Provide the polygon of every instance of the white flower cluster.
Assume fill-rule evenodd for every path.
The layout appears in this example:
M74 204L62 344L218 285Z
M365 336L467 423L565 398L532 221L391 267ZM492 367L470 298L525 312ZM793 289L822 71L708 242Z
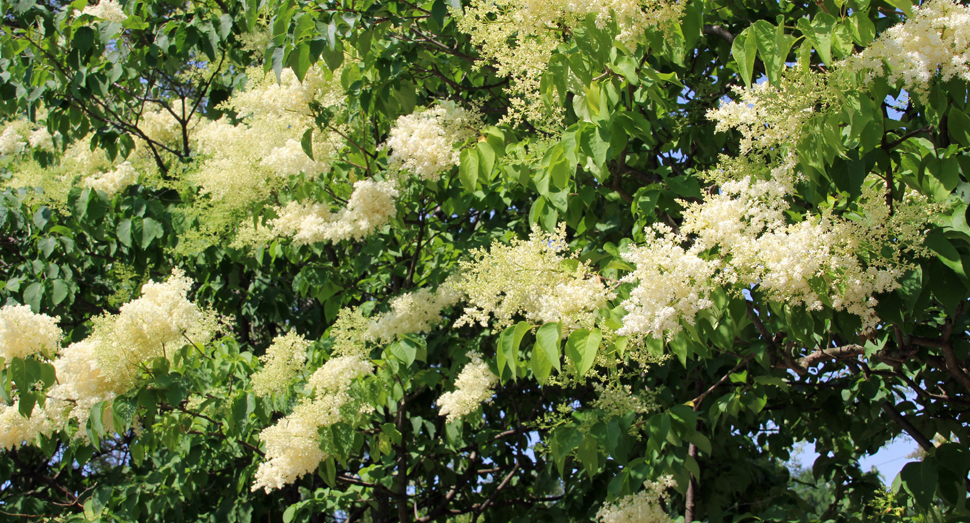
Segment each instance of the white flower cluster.
M40 128L33 131L28 138L29 146L33 149L50 151L54 149L53 137L46 128Z
M114 170L93 175L87 178L83 182L84 186L102 191L111 197L138 181L138 173L129 161L125 161Z
M620 417L632 412L639 414L647 412L652 409L654 405L648 405L644 400L633 393L631 385L621 385L617 382L609 382L605 386L598 384L594 384L594 388L597 394L596 400L593 401L593 406L604 411L607 417Z
M329 334L332 341L332 356L356 356L363 357L367 351L367 344L370 339L368 332L371 324L368 318L364 316L360 307L342 308L338 313L337 318L330 330Z
M4 358L7 366L12 358L25 358L33 354L42 353L52 356L57 353L63 333L57 326L58 317L51 317L47 315L34 313L28 305L7 305L0 308L0 357Z
M589 276L595 272L587 264L560 254L568 250L563 225L554 233L548 235L535 226L528 241L513 239L509 246L495 241L489 250L476 249L471 252L472 259L460 262L458 275L448 283L456 290L465 295L470 306L464 309L464 314L456 323L456 327L476 323L488 327L490 315L495 317L495 328L501 329L511 324L514 316L521 315L530 321L538 323L563 322L563 336L578 328L593 328L599 310L614 295L597 276Z
M274 149L261 161L261 165L268 168L277 176L284 177L295 175L302 172L313 177L322 173L326 164L311 159L304 151L301 144L296 140L290 138L281 146Z
M16 130L14 125L8 125L0 136L0 156L4 156L12 154L19 153L27 143L22 141L20 134Z
M629 312L618 332L622 335L672 336L681 330L681 322L693 324L696 313L711 306L710 293L715 286L729 286L739 291L755 287L770 299L793 305L803 305L809 310L820 310L824 304L859 316L863 321L863 330L871 330L877 323L874 294L891 291L898 286L896 281L903 271L890 260L864 265L860 260L861 233L844 219L829 214L805 215L803 221L787 224L787 187L783 182L743 180L723 183L720 194L707 195L703 202L687 205L681 230L677 234L664 225L655 226L655 234L645 245L633 248L623 257L636 265L636 270L622 279L627 282L638 282L624 306ZM873 224L884 230L890 223Z
M430 332L434 324L439 321L442 309L455 304L461 299L461 294L445 283L434 292L424 289L402 295L391 301L391 310L368 324L368 338L382 342L387 344L403 334Z
M138 124L138 129L153 141L164 144L172 144L177 142L182 139L181 126L179 122L173 114L164 108L143 111Z
M678 22L682 15L685 2L657 0L592 0L588 1L568 0L565 5L566 11L573 14L577 20L581 20L590 14L595 15L595 24L601 29L610 21L616 21L621 33L615 38L630 50L635 49L645 31L652 27L667 27Z
M210 339L215 329L211 318L186 298L193 282L179 269L175 269L165 283L148 282L142 288L142 296L122 306L118 315L104 316L95 321L95 330L90 339L98 343L97 352L103 380L113 385L119 393L128 390L141 371L142 366L155 357L172 358L175 349L189 343L205 343Z
M357 357L345 356L332 359L315 371L308 381L309 385L319 396L323 394L338 394L346 392L349 388L353 379L373 373L373 367L369 362Z
M480 116L475 112L458 107L452 103L440 103L433 108L416 111L410 115L400 116L390 131L389 138L383 147L389 149L389 168L405 170L425 180L435 181L443 171L447 171L459 162L459 153L452 145L475 135L481 124Z
M311 402L304 402L297 406L292 414L260 432L260 439L265 445L267 462L261 463L256 473L252 491L262 488L268 493L293 482L317 467L327 455L319 448L320 440L318 433L319 421L313 411Z
M954 0L930 0L913 9L913 15L906 21L887 30L874 41L863 53L852 56L841 64L849 70L865 72L867 80L886 71L890 82L902 81L905 89L925 99L931 79L939 74L943 82L958 77L970 82L970 7L960 4Z
M58 382L48 392L49 397L43 415L52 420L57 427L64 426L72 418L76 419L81 428L86 424L91 408L97 403L114 399L118 394L125 391L118 389L116 381L110 381L104 376L99 355L100 344L91 337L70 345L61 351L60 357L53 362Z
M317 66L312 66L301 83L291 69L282 69L279 83L272 71L268 74L257 68L248 69L247 76L251 83L246 90L239 90L219 107L235 112L243 120L238 125L227 117L214 122L202 120L195 133L199 150L207 156L194 179L212 199L230 210L243 209L251 203L265 199L291 175L302 173L313 177L330 170L331 158L340 145L329 133L313 132L311 147L315 159L310 158L302 149L300 140L306 130L315 127L310 104L315 103L325 106L337 105L340 101L339 74L334 74L334 79L326 80L324 72Z
M270 221L269 225L275 235L292 237L295 243L300 245L321 242L335 242L352 239L359 240L371 234L378 228L387 224L390 219L396 216L395 200L399 194L393 181L360 180L354 184L354 190L346 207L333 214L327 206L319 203L303 204L296 202L291 202L285 207L279 210L279 218Z
M477 409L482 403L490 400L493 395L493 390L498 381L498 377L493 374L478 352L471 351L467 355L470 360L459 374L455 382L456 391L443 393L437 401L439 408L439 415L447 416L447 421L451 422L461 418Z
M712 279L720 264L717 260L704 260L695 249L685 250L680 244L682 240L667 225L659 224L654 226L653 235L643 247L633 247L622 257L636 265L636 270L625 277L623 281L634 281L639 283L631 292L630 296L622 305L628 312L623 321L624 326L617 332L621 335L629 335L639 333L650 333L657 337L666 332L672 335L680 331L682 320L693 324L693 319L699 311L710 307L714 303L708 298L713 286Z
M0 400L0 449L15 449L26 443L32 442L39 434L49 434L54 430L51 422L44 414L39 405L35 405L30 418L22 417L19 411L19 401L15 401L12 406L8 406Z
M355 406L358 412L367 412L370 407L352 396L349 392L353 380L373 372L371 363L358 358L346 356L331 359L311 376L309 384L316 396L311 400L307 399L300 403L291 414L260 433L260 439L266 447L265 462L261 463L256 473L252 491L262 488L267 493L291 483L317 467L327 456L320 448L319 429L346 420L344 413L349 405Z
M110 22L122 22L128 18L124 12L120 4L114 0L101 0L97 5L85 7L81 14L92 16Z
M307 359L306 350L311 343L293 331L285 335L276 337L264 355L259 358L264 367L250 378L252 383L254 393L261 396L282 392L297 376L304 369Z
M660 501L668 499L665 490L673 486L673 479L669 476L665 476L654 482L645 482L644 489L635 494L630 495L620 499L615 503L606 503L597 513L596 517L599 523L669 523L674 520L662 509Z
M105 315L94 320L94 332L87 338L62 349L53 361L57 383L47 391L48 398L43 408L35 407L29 420L19 416L17 404L11 407L0 406L0 447L9 449L31 441L39 435L63 429L72 418L83 428L95 403L111 400L129 390L140 375L143 367L152 358L158 356L172 358L175 348L189 342L207 342L215 328L214 320L185 298L192 281L176 268L166 283L148 283L142 288L143 296L122 306L119 315ZM60 344L46 317L31 319L36 332L23 332L21 340L8 339L28 324L21 320L10 326L7 309L3 311L6 340L4 349L24 352L24 346ZM105 412L104 422L107 429L113 430L110 409ZM79 437L86 437L83 430L78 432Z
M555 50L572 27L580 26L589 15L595 15L597 24L602 28L610 19L616 22L620 30L617 41L631 49L635 48L647 28L657 26L665 28L675 23L681 15L686 2L671 0L595 0L587 2L572 0L473 0L462 9L452 11L459 30L470 35L473 42L496 67L498 76L512 78L512 85L508 90L512 94L510 111L505 120L514 121L524 118L536 125L545 125L550 115L539 93L540 81ZM558 113L551 116L558 121Z
M834 101L834 93L828 88L824 76L820 73L791 68L785 71L778 88L765 81L748 87L732 86L733 91L740 100L729 102L707 112L707 117L717 122L716 131L723 132L733 128L741 131L740 153L745 154L752 150L767 151L786 145L793 147L801 140L805 131L805 123L816 114L818 107L823 111Z

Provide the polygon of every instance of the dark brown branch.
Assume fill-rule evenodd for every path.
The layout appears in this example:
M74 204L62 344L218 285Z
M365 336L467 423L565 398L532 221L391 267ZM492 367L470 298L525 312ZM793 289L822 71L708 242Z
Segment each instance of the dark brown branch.
M518 456L512 469L484 503L474 511L475 513L472 519L472 523L476 523L479 517L494 501L497 496L507 485L520 466L520 461Z
M917 442L923 450L929 452L935 448L928 438L919 431L900 413L896 410L895 406L888 401L883 401L881 405L883 411L887 413L893 421Z
M724 27L720 25L705 25L702 29L702 34L707 35L711 35L719 37L724 40L730 45L733 45L736 36L734 35Z
M919 134L932 132L934 130L934 126L930 125L925 127L912 131L904 135L888 145L885 149L889 150L893 149L908 139L914 136Z
M730 376L739 370L743 366L747 364L756 355L753 353L744 357L738 362L736 366L723 376L721 379L691 401L696 410L708 395L730 378Z
M831 359L851 358L865 353L865 348L859 345L851 344L845 346L829 348L820 348L808 355L795 361L796 365L805 371L824 361Z

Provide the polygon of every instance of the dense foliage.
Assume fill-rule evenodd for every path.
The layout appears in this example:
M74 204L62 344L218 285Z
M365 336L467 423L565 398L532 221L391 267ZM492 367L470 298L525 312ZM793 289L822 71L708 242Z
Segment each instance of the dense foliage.
M831 521L964 520L968 515L970 367L970 226L970 8L951 0L821 0L814 2L743 0L428 0L119 0L3 0L0 36L0 275L0 516L30 520L97 521ZM924 456L905 466L889 491L858 462L903 433L917 441ZM782 465L806 441L821 455L796 477Z

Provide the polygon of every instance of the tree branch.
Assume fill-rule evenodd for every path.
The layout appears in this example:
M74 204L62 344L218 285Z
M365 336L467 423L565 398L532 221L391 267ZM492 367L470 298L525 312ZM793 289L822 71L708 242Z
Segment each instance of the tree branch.
M702 29L702 34L707 35L711 35L719 37L732 46L735 39L735 36L723 26L719 25L705 25Z

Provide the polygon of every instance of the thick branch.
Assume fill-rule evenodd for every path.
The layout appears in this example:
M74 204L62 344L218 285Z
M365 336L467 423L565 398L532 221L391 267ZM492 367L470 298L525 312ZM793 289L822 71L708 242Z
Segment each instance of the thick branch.
M927 437L919 431L900 413L896 410L895 406L888 401L884 401L881 405L883 411L887 413L894 422L898 425L918 443L923 450L928 452L935 448Z
M845 346L829 348L820 348L808 355L795 361L796 365L805 371L826 360L832 359L851 358L865 353L865 348L859 345L851 344Z
M726 41L731 46L735 40L735 36L723 26L719 25L704 25L702 31L703 34L717 36Z

